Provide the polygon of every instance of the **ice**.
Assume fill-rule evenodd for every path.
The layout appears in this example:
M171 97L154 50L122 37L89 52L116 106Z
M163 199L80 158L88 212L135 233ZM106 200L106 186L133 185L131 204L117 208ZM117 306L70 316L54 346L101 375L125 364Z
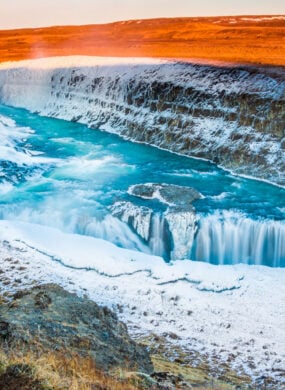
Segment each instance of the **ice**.
M166 213L165 217L168 223L170 232L172 233L173 248L171 252L171 259L189 259L194 240L194 237L197 230L197 217L194 212L188 211L171 211L171 209Z
M151 222L153 214L152 210L146 207L142 207L134 205L130 202L117 202L111 207L111 211L113 215L119 218L124 222L130 225L135 232L145 241L149 241L150 237L151 229Z

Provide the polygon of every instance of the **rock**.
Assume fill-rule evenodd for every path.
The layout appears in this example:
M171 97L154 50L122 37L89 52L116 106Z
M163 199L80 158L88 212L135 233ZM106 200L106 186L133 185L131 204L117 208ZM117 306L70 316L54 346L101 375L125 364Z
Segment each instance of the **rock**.
M2 339L6 339L9 335L9 323L5 321L1 321L0 324L0 336Z
M35 305L35 306L41 309L45 309L50 305L52 301L50 297L46 292L41 291L34 297Z
M112 215L118 218L129 225L144 241L148 242L150 238L150 234L151 220L153 216L153 210L147 207L142 206L138 206L130 202L116 202L111 208Z
M180 207L171 207L165 214L165 218L168 224L169 229L171 233L173 243L170 256L173 259L185 259L190 258L190 252L193 245L195 234L197 230L197 217L193 209L192 211L190 205L190 211L186 211L186 204L181 210Z
M24 342L37 349L39 344L45 350L60 350L85 356L90 356L94 361L97 367L106 371L112 368L118 367L152 373L152 364L148 353L145 348L135 343L128 335L126 325L119 321L114 313L106 307L100 307L94 302L85 298L81 298L66 291L62 288L53 284L41 285L17 295L17 306L0 306L0 338L10 343Z
M184 380L182 376L181 375L177 375L167 372L156 372L151 375L152 378L156 380L158 389L173 390L179 389L184 390L193 388L190 383Z
M158 199L159 201L172 207L176 206L175 207L181 210L182 208L188 211L192 208L192 202L203 197L201 194L193 188L169 184L153 183L147 183L145 184L138 184L130 187L129 192L132 195L145 199Z

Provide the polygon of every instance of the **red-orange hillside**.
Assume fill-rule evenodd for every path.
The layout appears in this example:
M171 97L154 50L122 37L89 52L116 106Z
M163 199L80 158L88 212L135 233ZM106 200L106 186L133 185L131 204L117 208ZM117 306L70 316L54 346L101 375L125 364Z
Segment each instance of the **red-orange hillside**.
M191 59L217 60L228 62L249 63L285 66L285 17L243 17L188 18L158 19L122 22L100 25L74 26L66 26L34 29L4 30L0 31L0 62L14 60L52 56L81 55L112 56L161 57Z

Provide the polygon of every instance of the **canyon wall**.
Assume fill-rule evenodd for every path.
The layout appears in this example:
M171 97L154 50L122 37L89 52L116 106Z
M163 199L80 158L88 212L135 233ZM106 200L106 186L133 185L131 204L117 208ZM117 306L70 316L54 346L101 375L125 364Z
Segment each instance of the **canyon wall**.
M185 155L208 159L238 174L244 174L285 186L285 72L281 69L270 69L250 67L195 64L146 59L79 57L66 57L9 63L0 65L0 103L25 108L42 115L84 123L91 127L113 132L133 141L142 142Z

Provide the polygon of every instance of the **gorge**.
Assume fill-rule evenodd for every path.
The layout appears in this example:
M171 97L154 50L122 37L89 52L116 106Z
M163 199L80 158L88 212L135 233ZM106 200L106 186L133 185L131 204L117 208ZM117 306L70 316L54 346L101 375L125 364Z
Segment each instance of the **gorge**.
M275 58L276 67L267 62L251 63L232 63L201 59L157 59L153 58L66 56L0 63L0 224L1 284L3 292L10 294L32 285L35 279L40 283L55 283L70 291L89 298L115 311L134 337L164 337L170 349L180 347L191 365L207 362L214 370L223 362L238 372L249 375L256 387L269 383L269 389L284 385L284 348L283 311L285 252L285 80L281 59ZM273 23L284 25L281 17Z
M68 57L14 63L0 66L0 99L4 104L25 108L42 115L80 122L92 127L110 131L137 142L143 142L175 152L190 156L209 159L236 173L267 180L284 186L285 158L284 118L285 82L283 73L265 68L232 66L216 66L147 59Z
M0 208L1 219L28 222L55 227L67 232L86 235L104 239L122 247L162 256L166 260L189 259L221 264L247 263L283 267L285 258L284 189L264 182L251 180L233 175L209 162L181 156L144 145L122 140L116 135L89 128L82 124L42 117L23 110L0 106L1 143L1 188L2 200Z
M255 177L283 186L285 178L284 116L285 83L282 73L259 69L183 63L146 59L123 59L80 57L66 57L19 62L0 66L0 101L7 105L24 108L41 115L85 124L90 128L99 129L116 134L126 139L159 147L182 155L208 159L238 174ZM205 188L209 184L189 161L181 159L182 166L174 172L161 171L159 180L147 170L139 180L150 182L149 177L154 176L154 183L169 183L168 194L170 201L164 200L160 194L157 200L147 200L142 196L123 195L116 204L103 205L111 208L107 215L117 217L137 235L138 242L126 244L126 238L111 238L113 243L143 250L146 244L151 252L168 260L184 258L207 261L217 264L228 264L241 262L274 266L285 266L284 190L264 184L259 194L255 193L262 184L256 182L245 185L251 194L243 193L244 187L233 192L234 180L220 170L215 171L214 166L205 163L212 174L218 174L212 185L216 190L221 175L232 181L231 187L220 186L219 191L212 193ZM98 236L109 240L113 233L108 233L108 223L102 215L92 233L88 223L75 223L73 231ZM187 195L184 190L192 186L200 192L187 202L178 201ZM117 237L122 235L126 228L117 226ZM171 199L171 184L179 184L174 189ZM91 149L86 148L87 160ZM107 162L111 157L107 154L104 158ZM93 142L99 137L96 132ZM191 169L186 168L190 163Z

